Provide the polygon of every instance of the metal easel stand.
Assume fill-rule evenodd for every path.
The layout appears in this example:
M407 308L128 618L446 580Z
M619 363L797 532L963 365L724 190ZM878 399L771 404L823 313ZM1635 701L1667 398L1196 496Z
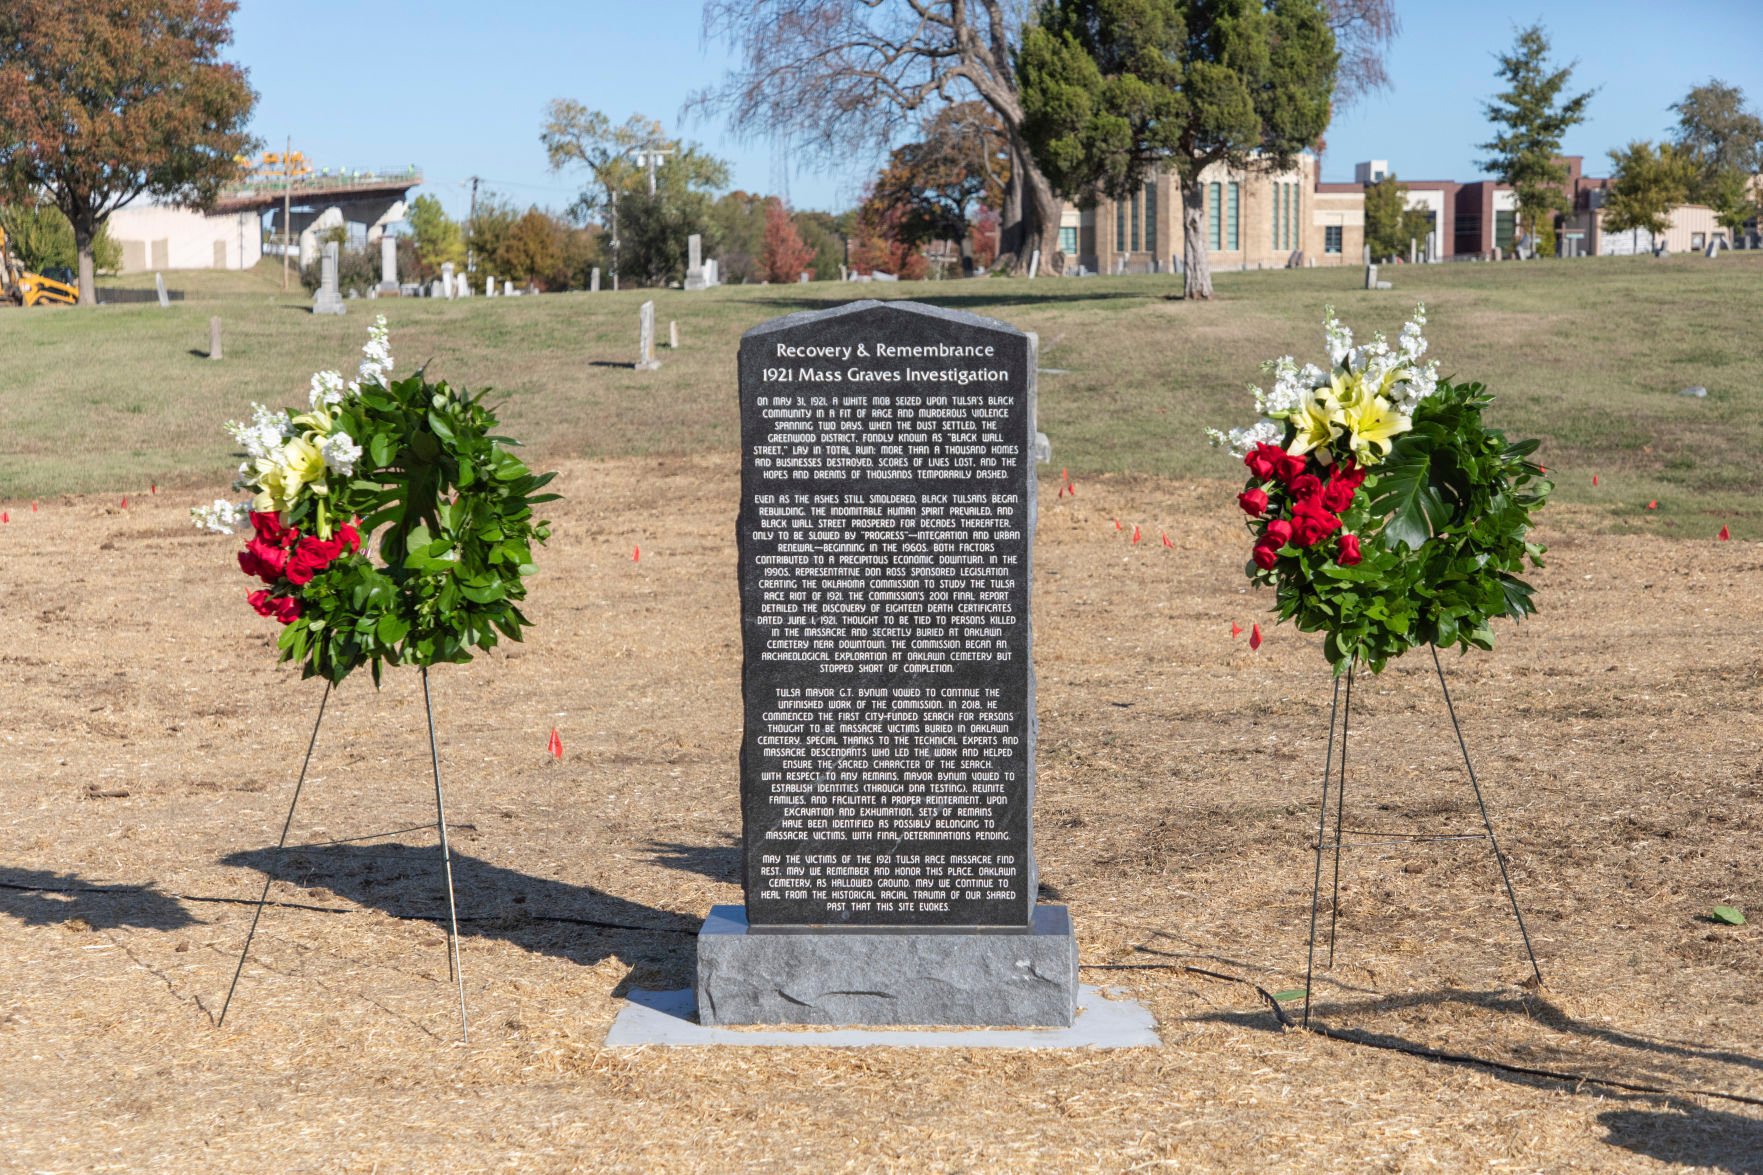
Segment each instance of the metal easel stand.
M1360 847L1382 844L1486 839L1491 847L1528 958L1539 987L1543 979L1515 893L1452 701L1435 644L1429 647L1445 703L1481 815L1484 832L1453 834L1405 834L1344 829L1344 800L1351 706L1356 664L1351 664L1345 677L1345 696L1343 700L1342 678L1335 678L1316 838L1314 843L1315 863L1306 970L1303 1026L1308 1028L1312 1005L1324 854L1328 841L1328 812L1332 777L1334 781L1333 863L1326 970L1333 966L1338 918L1340 863L1344 843ZM1383 840L1343 841L1347 836L1379 835ZM1336 758L1336 726L1339 730L1339 752Z
M421 676L435 789L437 822L448 906L448 948L449 978L457 987L462 1043L469 1043L463 978L460 963L456 906L435 727L428 678L428 668L423 666ZM281 833L277 843L275 860L268 870L234 974L216 1026L223 1026L252 944L274 878L280 872L287 850L287 840L329 698L335 685L327 683Z

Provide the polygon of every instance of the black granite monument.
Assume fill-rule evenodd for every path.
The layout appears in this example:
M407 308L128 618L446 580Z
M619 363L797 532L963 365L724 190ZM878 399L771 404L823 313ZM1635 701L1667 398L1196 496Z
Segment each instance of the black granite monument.
M1038 905L1032 834L1035 731L1029 588L1034 523L1034 338L997 321L908 302L863 301L829 311L788 316L749 330L740 351L743 470L738 530L744 645L745 726L741 762L746 907L717 907L700 937L699 1006L704 1023L1070 1024L1076 993L1076 948L1065 908Z

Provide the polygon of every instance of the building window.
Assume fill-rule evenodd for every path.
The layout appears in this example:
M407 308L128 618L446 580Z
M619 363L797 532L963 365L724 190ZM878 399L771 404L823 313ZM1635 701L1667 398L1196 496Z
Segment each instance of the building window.
M1239 183L1231 182L1228 186L1228 203L1226 213L1227 235L1227 251L1238 251L1240 247L1239 238Z
M1515 211L1495 211L1495 246L1504 251L1511 250L1516 234L1515 222L1517 217Z
M1131 199L1130 229L1131 249L1134 253L1142 250L1142 239L1143 207L1142 192L1134 192Z
M1706 234L1698 232L1691 235L1691 248L1694 250L1701 250L1705 248L1706 244Z
M1341 254L1343 250L1342 226L1338 225L1325 226L1325 233L1324 250L1326 254Z
M1126 227L1127 211L1127 205L1125 201L1115 201L1116 219L1116 233L1115 252L1125 252L1127 248L1127 231Z
M1221 223L1221 185L1216 182L1208 184L1207 191L1208 238L1208 248L1215 251L1222 249Z
M1157 231L1157 185L1155 181L1146 181L1143 191L1144 225L1144 249L1155 257L1158 248Z
M1078 251L1078 227L1074 225L1061 226L1060 233L1060 249L1063 253L1075 255Z
M1282 237L1282 219L1285 184L1276 182L1273 187L1272 216L1272 234L1271 247L1276 250L1281 247Z

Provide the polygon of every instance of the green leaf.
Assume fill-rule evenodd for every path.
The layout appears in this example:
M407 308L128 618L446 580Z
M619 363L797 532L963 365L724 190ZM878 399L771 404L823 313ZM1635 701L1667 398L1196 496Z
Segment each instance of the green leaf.
M1307 989L1292 988L1273 993L1271 998L1280 1003L1285 1003L1303 999L1307 996Z
M388 612L381 616L376 626L376 634L381 641L389 645L394 644L403 639L411 627L407 620L395 613Z
M1721 905L1713 908L1712 917L1720 922L1732 925L1743 925L1747 922L1745 916L1740 910L1731 906Z
M376 466L384 467L390 464L395 451L393 439L385 433L375 433L370 440L369 447L370 454Z

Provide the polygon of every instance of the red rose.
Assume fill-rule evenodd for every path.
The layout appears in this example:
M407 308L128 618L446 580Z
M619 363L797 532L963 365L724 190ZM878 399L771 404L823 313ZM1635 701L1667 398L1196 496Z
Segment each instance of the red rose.
M1307 466L1307 459L1303 456L1282 453L1279 468L1276 472L1276 476L1285 484L1290 485L1292 481L1304 473Z
M1346 510L1351 504L1355 495L1355 483L1344 479L1338 474L1327 483L1321 495L1321 504L1328 510L1337 514Z
M361 541L358 528L359 519L355 519L352 523L341 524L338 528L336 537L344 549L353 554L359 551L361 546Z
M1278 558L1277 549L1263 542L1256 544L1252 551L1252 561L1259 567L1265 570L1271 569L1276 565Z
M270 594L267 590L262 589L249 593L247 598L249 603L259 615L268 617L273 614L273 609L270 603Z
M1322 482L1315 474L1305 473L1294 478L1288 483L1288 487L1293 497L1301 504L1319 497L1322 491Z
M1243 510L1252 517L1259 517L1265 513L1268 503L1268 495L1261 489L1257 487L1241 493L1238 498L1239 503Z
M1261 537L1260 542L1276 548L1281 547L1290 542L1293 532L1292 524L1286 520L1277 519L1268 523Z
M1367 470L1351 458L1349 458L1337 467L1333 480L1340 480L1355 490L1365 481Z
M260 577L265 583L273 583L282 575L286 562L286 553L280 545L265 540L261 534L249 540L245 550L238 554L239 565L246 574Z
M1341 526L1341 519L1309 504L1304 504L1295 509L1292 521L1295 540L1303 546L1311 546L1323 540Z
M1338 541L1338 545L1336 561L1340 566L1352 566L1361 562L1362 558L1358 536L1350 534L1343 534Z
M290 583L299 586L305 585L318 573L330 566L339 556L342 550L342 543L336 539L322 540L311 535L301 539L287 562L285 573Z
M300 601L292 597L273 597L268 602L276 619L284 625L290 624L301 615Z
M1265 481L1273 478L1282 465L1285 454L1278 446L1263 442L1258 444L1244 457L1244 462L1258 481Z

